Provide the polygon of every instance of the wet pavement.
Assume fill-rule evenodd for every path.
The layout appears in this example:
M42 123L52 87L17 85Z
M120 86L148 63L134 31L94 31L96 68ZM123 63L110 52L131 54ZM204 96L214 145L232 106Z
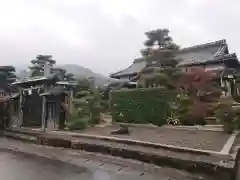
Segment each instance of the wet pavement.
M0 169L1 179L8 180L54 180L54 179L61 180L114 180L127 179L132 180L139 179L139 177L129 176L130 175L117 174L101 171L92 170L85 167L79 167L63 163L58 161L50 160L42 158L29 156L20 153L4 152L0 152Z

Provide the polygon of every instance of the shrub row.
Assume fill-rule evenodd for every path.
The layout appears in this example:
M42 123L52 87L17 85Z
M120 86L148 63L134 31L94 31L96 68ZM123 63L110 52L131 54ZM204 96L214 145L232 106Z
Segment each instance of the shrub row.
M139 123L144 124L151 123L157 125L161 125L166 124L166 120L169 115L170 111L170 106L169 102L171 102L175 96L174 92L163 90L165 89L154 88L149 89L129 89L113 91L110 92L110 98L112 115L113 121L119 122L130 123Z

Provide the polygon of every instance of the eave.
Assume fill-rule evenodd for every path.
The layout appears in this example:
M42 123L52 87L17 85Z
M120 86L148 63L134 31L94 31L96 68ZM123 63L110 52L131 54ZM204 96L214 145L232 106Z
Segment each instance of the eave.
M226 61L230 60L234 60L238 61L238 59L235 53L231 53L233 54L225 54L227 55L217 57L213 60L206 60L205 62L199 63L192 63L180 66L178 67L188 67L192 66L205 65L220 63L224 63Z
M121 75L111 75L108 77L112 78L117 79L121 77L123 77L134 76L138 74L139 73L135 72L133 73L129 73Z

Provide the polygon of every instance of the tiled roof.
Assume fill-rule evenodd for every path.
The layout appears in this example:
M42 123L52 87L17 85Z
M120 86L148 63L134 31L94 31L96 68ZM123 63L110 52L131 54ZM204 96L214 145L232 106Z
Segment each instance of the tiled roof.
M180 60L179 66L182 66L192 64L206 63L205 62L214 60L218 57L220 57L224 55L224 52L227 47L227 45L225 40L220 40L222 41L216 41L216 42L199 45L187 48L181 49L179 53L177 54L176 58Z
M47 80L51 80L55 78L60 74L57 73L53 73L48 76L43 76L29 77L23 80L18 80L12 83L12 85L26 84L29 83L37 82Z
M36 77L28 78L22 81L16 81L11 84L14 85L25 83L32 82L33 82L45 80L48 78L46 77L42 76L44 77Z
M64 81L59 81L57 82L56 83L56 84L61 85L71 86L75 86L78 85L74 82Z
M44 93L40 94L40 96L57 96L62 94L66 94L66 89L65 88L60 86L57 86L50 89L50 90Z
M126 69L110 75L110 77L116 77L124 75L122 74L126 75L129 75L140 72L146 65L146 61L142 60L143 61L136 61Z
M179 53L175 56L180 62L179 61L179 66L183 66L193 64L205 63L211 61L227 56L233 56L233 54L226 54L224 53L228 51L228 47L226 43L226 40L219 40L221 41L217 41L199 45L189 47L181 49ZM129 75L140 72L146 65L146 61L140 58L141 59L136 59L133 64L126 69L110 75L110 77L117 77L125 75Z
M0 66L0 71L15 71L15 67L11 66Z

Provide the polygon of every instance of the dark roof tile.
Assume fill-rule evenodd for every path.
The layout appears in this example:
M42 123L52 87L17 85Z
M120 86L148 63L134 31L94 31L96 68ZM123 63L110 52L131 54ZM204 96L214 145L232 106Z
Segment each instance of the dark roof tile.
M116 73L110 75L110 77L115 77L120 76L124 74L125 75L129 75L131 74L140 72L146 65L146 61L138 61L140 62L135 62L126 69L122 71L120 71Z
M206 62L215 60L225 58L229 56L233 57L235 55L231 54L227 54L225 53L228 48L226 42L226 40L219 40L221 41L217 41L203 44L189 47L181 49L177 54L176 57L179 61L179 66L183 66L193 64L206 63ZM135 60L133 64L126 69L110 75L110 77L117 77L125 75L128 75L140 72L146 65L147 64L145 60L142 58L140 58Z
M66 94L66 89L64 87L60 86L57 86L50 89L50 90L44 93L40 94L42 96L57 96L62 94Z

